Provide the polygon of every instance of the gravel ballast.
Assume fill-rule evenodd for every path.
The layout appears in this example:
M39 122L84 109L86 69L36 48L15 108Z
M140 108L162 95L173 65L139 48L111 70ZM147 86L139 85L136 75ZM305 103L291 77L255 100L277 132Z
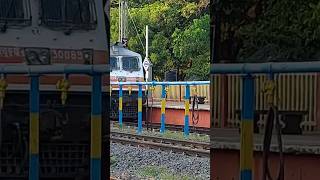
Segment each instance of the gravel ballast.
M114 162L111 166L110 172L112 177L117 177L123 179L145 179L147 172L155 174L159 174L159 172L153 172L162 169L161 172L165 171L166 174L171 174L165 177L171 177L169 179L175 179L173 175L177 177L183 177L183 179L210 179L210 162L209 158L188 156L181 154L173 153L157 150L140 147L137 147L112 143L110 149L111 147L111 153L112 161ZM167 179L159 175L152 178L159 179Z

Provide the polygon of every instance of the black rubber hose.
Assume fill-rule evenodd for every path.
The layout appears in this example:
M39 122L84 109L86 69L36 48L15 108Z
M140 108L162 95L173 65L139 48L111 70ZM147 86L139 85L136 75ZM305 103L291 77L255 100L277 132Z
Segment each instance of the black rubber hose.
M268 158L270 151L270 147L271 143L273 126L274 120L274 114L273 109L271 106L268 112L267 119L265 127L264 141L263 146L263 175L262 180L272 179L269 171L268 164Z
M194 128L196 124L197 125L199 121L199 109L198 98L197 96L193 96L192 109L192 120L193 126Z
M269 160L270 149L274 124L275 122L277 133L277 137L279 152L279 163L280 161L279 173L277 179L278 180L284 180L284 162L282 144L282 139L281 128L278 116L278 112L276 107L270 107L267 118L265 129L264 139L263 146L263 169L262 180L272 180L271 174L270 172L268 160Z
M282 144L283 146L282 139L282 134L281 130L282 128L280 124L279 116L275 116L276 120L276 127L278 135L277 137L278 143L280 163L279 171L278 180L284 180L284 162L283 149ZM274 107L275 115L278 115L278 111L276 107L275 109Z
M151 90L151 106L150 115L154 114L153 113L153 106L154 102L153 95L152 93L153 93ZM151 123L153 119L149 118L152 120L150 121Z

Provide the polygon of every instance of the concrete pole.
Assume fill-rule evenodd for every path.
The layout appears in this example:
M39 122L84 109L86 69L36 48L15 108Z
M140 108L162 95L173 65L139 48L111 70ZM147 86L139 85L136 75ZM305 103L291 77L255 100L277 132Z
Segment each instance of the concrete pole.
M121 17L121 13L122 15L121 10L121 0L119 0L119 23L118 21L119 25L119 29L118 34L119 32L118 42L121 42L121 37L122 39L121 35L122 33L121 28L122 30L122 26L121 23L122 25Z
M149 47L148 38L149 40L148 35L148 25L146 25L146 58L148 58L148 45Z

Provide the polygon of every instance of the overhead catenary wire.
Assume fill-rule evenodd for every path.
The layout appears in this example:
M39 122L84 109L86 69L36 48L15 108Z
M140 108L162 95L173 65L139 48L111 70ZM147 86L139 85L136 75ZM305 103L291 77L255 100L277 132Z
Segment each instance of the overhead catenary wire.
M140 43L143 48L144 52L145 50L145 48L143 44L137 29L136 24L132 16L131 15L130 11L128 7L126 7L128 12L129 17L132 22L137 35Z

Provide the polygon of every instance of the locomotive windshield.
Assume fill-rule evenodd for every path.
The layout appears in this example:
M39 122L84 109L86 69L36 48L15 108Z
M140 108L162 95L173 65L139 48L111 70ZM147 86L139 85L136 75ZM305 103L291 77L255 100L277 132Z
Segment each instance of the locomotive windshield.
M111 57L110 60L111 70L119 70L120 69L118 61L118 58L114 57Z
M68 28L72 27L74 29L95 29L96 22L96 18L95 5L93 0L41 0L42 14L42 23L50 27L57 28L63 27Z
M1 20L8 19L17 19L22 18L24 17L23 6L23 2L20 0L0 0L0 16Z
M128 71L138 71L140 70L139 63L139 59L136 57L122 57L122 66L123 70Z
M2 29L7 27L8 26L21 24L22 25L26 24L27 21L30 21L30 10L28 5L28 1L24 0L0 0L0 25L4 26Z

